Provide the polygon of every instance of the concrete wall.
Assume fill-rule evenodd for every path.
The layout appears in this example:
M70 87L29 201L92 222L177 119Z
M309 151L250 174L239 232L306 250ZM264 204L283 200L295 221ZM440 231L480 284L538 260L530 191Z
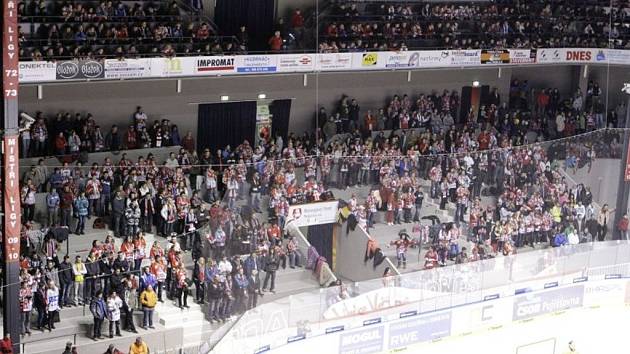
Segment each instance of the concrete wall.
M390 267L394 275L398 272L389 259L387 259L374 269L373 265L373 260L369 259L366 263L364 260L365 251L367 243L370 238L366 232L358 226L352 231L346 233L346 228L347 222L342 225L335 225L336 242L335 273L340 278L357 282L381 278L386 267Z

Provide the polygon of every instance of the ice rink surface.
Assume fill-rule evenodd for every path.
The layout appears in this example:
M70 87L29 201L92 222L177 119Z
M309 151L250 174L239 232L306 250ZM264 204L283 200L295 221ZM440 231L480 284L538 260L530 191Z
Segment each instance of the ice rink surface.
M537 317L529 320L515 322L493 329L480 330L467 335L450 337L429 343L420 344L395 352L433 354L470 353L497 354L561 354L570 353L568 343L573 340L577 354L597 354L630 353L628 342L630 338L630 307L616 306L604 306L602 307L584 307Z

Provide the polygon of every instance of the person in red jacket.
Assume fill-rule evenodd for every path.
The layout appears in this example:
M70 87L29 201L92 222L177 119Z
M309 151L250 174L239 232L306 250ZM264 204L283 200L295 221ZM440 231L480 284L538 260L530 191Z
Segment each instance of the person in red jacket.
M283 40L280 34L280 31L275 31L274 35L269 39L268 43L272 51L280 51L282 48Z
M629 218L627 214L624 214L622 218L619 220L618 225L618 229L620 233L620 239L628 241L630 239L628 238L629 234L628 230L629 228L630 222Z
M0 342L0 353L5 354L12 354L14 353L13 348L13 344L9 333L6 333L4 337Z

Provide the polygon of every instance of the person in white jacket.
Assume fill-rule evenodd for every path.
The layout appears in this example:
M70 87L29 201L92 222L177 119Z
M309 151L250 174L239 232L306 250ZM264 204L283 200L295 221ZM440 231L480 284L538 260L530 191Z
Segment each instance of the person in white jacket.
M54 323L57 313L60 309L59 304L59 291L54 281L49 281L48 286L46 292L46 302L48 318L48 328L50 332L53 329L55 329Z
M107 317L109 321L109 337L113 338L114 334L113 330L115 325L116 332L116 336L122 336L120 332L120 327L121 309L123 305L122 301L114 290L110 295L107 300Z
M574 208L575 211L578 229L578 234L581 234L583 231L584 219L586 215L586 208L583 204L582 201L578 201L578 205L577 203Z

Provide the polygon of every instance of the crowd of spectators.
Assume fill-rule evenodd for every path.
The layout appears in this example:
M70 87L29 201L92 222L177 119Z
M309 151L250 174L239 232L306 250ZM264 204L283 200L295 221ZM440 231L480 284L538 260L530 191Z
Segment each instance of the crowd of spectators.
M341 0L334 1L328 14L322 16L319 52L335 52L377 50L436 49L488 49L566 47L593 47L630 48L630 7L627 1L574 0L526 2L510 0L470 4L436 3L425 3L411 4L407 2L368 3Z
M231 37L220 36L209 22L204 22L198 15L201 5L201 1L193 1L194 7L181 8L176 1L136 3L132 6L122 1L78 2L67 1L59 2L36 1L22 2L18 4L19 22L20 60L45 60L91 58L135 58L143 56L206 55L213 55L245 53L247 49L247 30L242 26L239 34Z
M346 202L361 226L370 231L382 211L386 224L415 223L413 238L434 244L427 256L426 268L445 263L448 258L463 262L502 252L508 255L524 245L577 243L588 239L605 239L613 209L595 209L588 185L569 186L562 172L590 166L596 157L620 157L619 136L610 130L546 144L541 141L571 136L607 126L620 107L597 119L598 86L591 82L586 93L561 94L555 89L530 89L526 81L514 80L508 99L494 91L480 111L463 114L457 92L420 94L414 104L410 96L395 96L383 109L362 111L357 101L343 96L330 120L325 109L318 112L318 133L277 137L254 146L247 142L213 152L206 148L197 156L191 134L178 141L168 123L156 122L147 141L135 135L147 130L148 115L139 107L132 115L131 138L106 138L111 149L151 146L182 145L181 149L159 164L151 153L132 162L124 152L116 162L107 156L101 165L82 166L81 162L50 168L41 161L24 173L22 187L23 219L20 298L25 333L30 332L30 313L37 311L36 328L53 330L60 308L89 303L94 319L94 339L100 339L103 320L109 320L109 336L120 334L119 326L135 332L132 313L136 309L144 311L143 328L151 328L153 310L164 294L185 309L193 288L195 300L208 303L208 317L213 321L226 321L233 314L255 307L266 289L275 290L275 276L278 269L305 265L297 240L287 235L284 228L290 204L325 199L329 189L365 186L371 190L365 201L353 196ZM88 222L98 229L108 222L110 231L104 240L95 239L87 257L59 259L58 230L82 235ZM419 222L426 199L433 199L441 209L455 209L454 220L441 223L437 233ZM63 135L68 128L89 131L93 118L78 119L47 125L42 113L32 132L48 127ZM476 244L470 256L463 249L455 254L450 250L462 235ZM411 240L394 241L400 266L406 267L405 253ZM45 193L45 217L35 219L37 193ZM147 232L168 238L167 247L145 242ZM62 153L44 140L36 150L39 154ZM94 139L87 138L86 148L97 151ZM192 264L184 262L184 252L191 252ZM616 232L627 232L627 224L618 224ZM559 116L564 116L564 129L559 129ZM123 244L117 247L114 238L120 238Z

